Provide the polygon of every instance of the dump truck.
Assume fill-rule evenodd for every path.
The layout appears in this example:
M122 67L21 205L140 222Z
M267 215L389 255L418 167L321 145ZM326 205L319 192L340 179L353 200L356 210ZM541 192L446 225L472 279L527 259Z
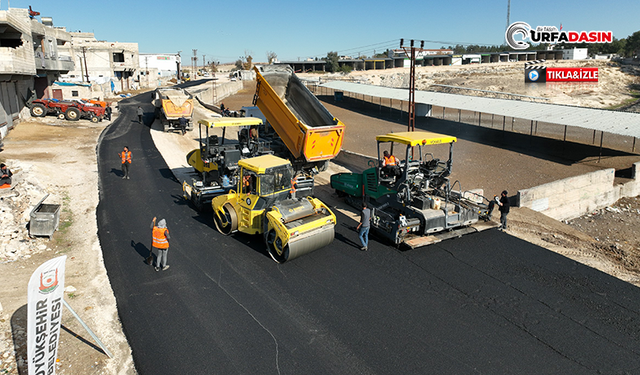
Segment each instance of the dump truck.
M209 206L213 197L227 193L236 184L238 163L241 159L255 156L264 152L264 143L250 140L248 136L244 136L246 126L256 126L264 124L260 118L240 118L218 117L198 121L199 127L199 147L191 151L186 155L187 163L194 168L198 175L199 179L193 179L191 183L183 181L183 197L190 202L199 212ZM239 129L239 142L226 139L227 128ZM222 129L222 136L211 134L214 129Z
M152 94L152 102L155 108L155 118L161 120L165 132L177 130L181 132L180 121L180 117L185 117L188 121L186 130L193 131L192 116L194 106L193 97L181 88L174 87L172 88L157 88Z
M325 169L329 161L337 156L341 148L344 135L345 125L331 114L297 77L289 66L271 65L253 67L256 73L257 87L253 102L260 110L277 134L278 139L272 139L272 147L277 155L291 161L295 170L309 170L315 167L321 170ZM277 147L280 142L282 147Z
M339 173L331 176L331 185L339 196L346 197L348 203L360 209L362 202L367 202L372 211L371 227L374 232L398 246L403 245L414 248L439 242L443 240L495 226L488 221L488 201L481 190L462 191L458 180L452 186L449 179L452 169L453 144L458 140L454 136L422 131L391 133L377 136L378 160L369 162L374 165L360 173ZM386 148L393 156L394 146L404 147L404 159L395 168L383 168L381 150ZM435 147L439 145L448 145L448 160L442 160L427 151L427 147Z
M238 162L239 169L235 189L212 199L215 225L222 234L229 235L235 232L240 232L253 235L262 234L270 257L278 263L283 263L328 245L333 241L336 218L332 211L318 199L312 197L290 198L294 171L290 161L270 154L244 159Z

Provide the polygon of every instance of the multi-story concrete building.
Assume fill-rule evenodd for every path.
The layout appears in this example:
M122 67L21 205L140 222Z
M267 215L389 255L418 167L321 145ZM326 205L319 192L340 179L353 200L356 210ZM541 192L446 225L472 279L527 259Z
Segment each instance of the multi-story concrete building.
M138 44L133 43L110 42L97 40L93 33L71 32L71 39L62 46L61 53L67 56L75 62L75 68L60 78L64 82L81 82L101 84L113 82L114 91L122 91L134 88L134 77L139 67Z
M6 133L19 118L19 114L25 108L26 100L31 96L31 90L35 88L35 93L38 98L47 97L55 97L57 93L52 87L52 83L62 74L74 69L74 62L68 57L61 53L62 46L71 41L71 35L63 28L54 27L51 18L42 17L40 22L31 15L27 9L10 8L5 11L0 11L0 131Z

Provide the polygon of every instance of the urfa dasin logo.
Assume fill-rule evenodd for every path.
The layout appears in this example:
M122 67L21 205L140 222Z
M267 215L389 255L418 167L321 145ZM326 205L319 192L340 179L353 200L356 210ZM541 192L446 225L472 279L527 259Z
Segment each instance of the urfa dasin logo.
M562 24L559 29L554 26L538 26L533 30L530 25L524 22L513 22L507 29L505 33L505 38L508 45L514 49L519 50L526 49L531 45L524 41L529 38L531 42L538 43L580 43L584 42L589 43L611 43L613 39L612 31L592 31L588 32L584 31L562 31ZM519 34L522 36L523 40L519 40L515 40L515 36Z
M579 68L563 67L548 67L540 65L532 65L546 61L544 60L537 60L525 64L525 83L532 83L557 82L598 82L598 67L583 67Z
M40 280L40 284L39 289L41 294L48 294L54 291L58 286L58 269L56 268L55 270L51 270L47 271L41 273Z

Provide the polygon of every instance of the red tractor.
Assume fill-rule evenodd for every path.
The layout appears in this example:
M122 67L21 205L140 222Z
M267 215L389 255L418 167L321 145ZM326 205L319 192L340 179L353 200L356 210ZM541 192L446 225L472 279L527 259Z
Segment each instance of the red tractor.
M29 103L31 115L35 117L43 117L49 114L55 115L60 119L65 119L71 121L76 121L81 118L88 119L92 122L96 123L102 120L105 113L105 109L99 105L94 105L89 103L85 103L74 101L70 101L51 99L35 99Z

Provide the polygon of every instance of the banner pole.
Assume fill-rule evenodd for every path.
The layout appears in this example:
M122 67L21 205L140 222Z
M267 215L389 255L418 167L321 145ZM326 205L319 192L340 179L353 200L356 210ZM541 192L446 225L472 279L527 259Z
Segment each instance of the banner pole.
M113 358L112 354L110 352L98 338L94 333L84 322L77 314L69 305L64 299L62 301L64 305L80 323L84 328L98 344L109 358Z

